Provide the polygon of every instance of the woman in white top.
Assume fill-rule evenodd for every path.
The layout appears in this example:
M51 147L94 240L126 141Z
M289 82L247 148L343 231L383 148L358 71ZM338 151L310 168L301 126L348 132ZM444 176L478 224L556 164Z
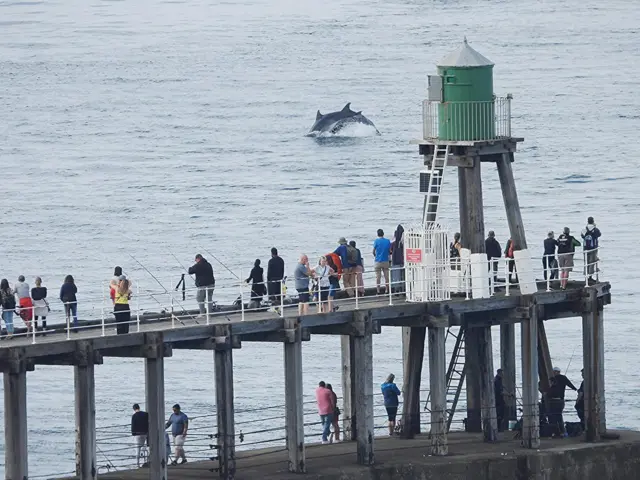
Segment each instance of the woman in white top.
M315 268L315 278L318 280L319 292L318 313L325 313L330 311L328 303L328 299L330 284L330 275L334 273L333 269L327 265L327 261L325 255L319 258L319 264Z

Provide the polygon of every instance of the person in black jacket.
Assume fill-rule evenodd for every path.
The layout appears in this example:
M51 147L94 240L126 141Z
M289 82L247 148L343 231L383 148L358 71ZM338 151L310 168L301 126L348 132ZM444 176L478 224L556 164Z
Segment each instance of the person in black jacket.
M501 244L496 240L494 231L489 231L488 236L485 241L485 246L487 257L490 262L489 267L489 271L493 270L493 274L494 282L497 282L498 262L497 261L491 262L492 258L493 259L501 258L502 254Z
M197 297L200 313L204 315L207 311L205 307L205 298L208 304L208 312L213 312L213 303L212 301L213 291L215 287L215 280L212 265L200 254L196 254L195 259L196 263L188 270L189 275L195 274L195 283L198 288Z
M256 259L253 268L250 273L250 276L246 279L246 283L252 282L251 301L256 303L250 308L259 308L266 290L265 287L263 273L263 269L260 265L261 263L260 259Z
M558 263L556 257L556 250L558 243L554 236L554 232L549 230L548 237L543 241L544 251L542 261L544 269L544 279L546 280L549 272L551 280L558 278Z
M565 394L566 386L575 391L578 390L567 377L563 375L558 367L553 367L554 376L550 379L550 387L548 391L549 402L548 411L549 422L554 428L554 436L566 436L563 414L565 403Z
M136 459L137 457L137 466L140 467L141 451L143 446L148 442L149 422L149 416L147 412L141 411L139 404L134 404L133 407L134 413L131 419L131 434L135 440L137 452Z
M281 282L284 277L285 266L284 261L281 257L278 256L278 251L274 246L271 250L271 258L268 263L267 277L269 296L273 305L280 305L281 301L280 297L281 295Z
M503 374L503 369L498 369L494 378L494 386L495 402L497 422L498 431L504 431L504 424L506 403L504 397Z
M62 286L61 286L59 298L64 303L67 325L71 324L70 323L71 316L73 316L73 332L78 333L77 302L77 288L72 275L67 275Z

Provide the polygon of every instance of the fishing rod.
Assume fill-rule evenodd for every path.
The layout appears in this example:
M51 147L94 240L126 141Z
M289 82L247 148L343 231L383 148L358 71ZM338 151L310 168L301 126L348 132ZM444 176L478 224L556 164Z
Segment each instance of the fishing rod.
M209 251L203 247L201 247L203 251L204 251L221 265L237 279L240 280L240 278L226 265L213 254Z
M156 276L152 273L139 261L131 254L128 255L145 270L161 287L166 292L164 293L169 293L165 286L160 282ZM178 302L178 305L183 309L183 313L187 314L190 318L195 320L196 325L200 323L195 319L196 318L189 314L187 310ZM184 322L178 317L174 315L183 326L186 326Z
M573 352L571 356L568 364L565 370L565 376L567 375L569 368L571 364L573 358L575 354L575 352L577 348L578 344L576 344L574 348Z

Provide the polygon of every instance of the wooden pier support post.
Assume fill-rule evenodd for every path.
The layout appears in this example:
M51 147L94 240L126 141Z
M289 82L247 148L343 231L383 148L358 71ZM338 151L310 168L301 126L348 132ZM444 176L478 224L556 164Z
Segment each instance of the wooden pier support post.
M12 365L9 371L4 371L4 400L5 454L5 479L9 480L28 479L28 454L27 431L27 390L26 367L19 365Z
M372 338L373 328L370 311L355 311L353 323L354 327L354 334L352 338L352 350L353 399L353 403L356 426L357 456L358 463L362 465L372 465L374 461L374 421L373 398L373 342Z
M402 359L403 371L402 369L403 378L403 396L406 395L405 388L408 381L410 368L409 363L409 356L411 331L411 327L402 327L401 330L402 352Z
M479 157L473 157L473 167L458 167L460 228L462 246L469 249L473 253L485 253L484 221L481 169L481 162ZM478 329L467 329L465 336L465 371L467 409L466 432L482 432L482 384L480 380L478 371L480 358L473 354L474 348L468 348L470 344L479 345L482 340L482 332Z
M512 165L514 155L512 152L503 154L497 162L497 166L510 234L515 250L521 250L527 248L525 232L518 199ZM549 381L552 376L552 369L550 353L546 337L545 329L542 320L539 320L538 333L539 365L539 376L543 390L547 391L550 385Z
M523 387L522 394L523 414L522 418L523 422L522 429L522 446L526 448L535 449L539 448L540 444L539 419L538 396L538 350L537 346L538 332L538 324L537 305L534 303L529 309L529 319L524 319L521 323L521 346L522 368L522 379Z
M597 297L597 292L595 288L589 288L583 307L582 321L583 339L584 396L585 420L585 432L587 441L598 441L606 431L606 426L604 398L604 362L603 313Z
M165 434L165 401L164 378L164 357L168 355L163 342L162 334L158 333L146 334L145 363L145 385L146 407L149 418L149 433L148 437L149 451L149 480L167 480L167 464Z
M515 324L502 324L500 327L500 340L501 368L503 371L503 384L505 408L504 413L503 425L498 425L498 430L501 431L507 428L510 420L517 421L516 378L516 362L515 339Z
M232 353L233 343L228 326L222 325L216 327L215 348L214 352L216 395L217 427L218 438L217 439L219 462L220 467L219 472L222 479L227 480L235 477L235 432L233 368Z
M471 352L477 364L476 369L472 369L478 376L478 380L480 384L481 404L481 417L483 437L486 442L493 442L497 441L497 424L495 404L494 374L493 369L492 340L491 327L476 327L467 329L466 334L468 348ZM468 334L472 331L472 335Z
M343 423L342 430L343 440L347 441L356 439L356 429L353 405L353 385L352 370L353 360L352 356L353 348L353 341L351 335L341 335L341 352L342 374L342 392L343 398L342 419Z
M284 357L285 383L285 409L286 441L288 453L288 467L290 472L299 473L306 473L306 466L304 436L303 376L302 371L302 338L299 318L285 318L284 322L285 328Z
M431 454L439 456L448 455L447 427L446 412L447 405L446 390L446 363L445 328L441 327L428 327L428 348L429 364L431 411Z
M420 433L420 417L421 411L420 396L421 380L425 345L426 327L411 327L409 340L407 370L403 385L404 393L404 399L402 417L402 438L409 439Z
M83 341L78 343L77 349L74 358L75 413L76 431L76 475L83 479L97 479L96 411L95 402L94 353L91 344Z

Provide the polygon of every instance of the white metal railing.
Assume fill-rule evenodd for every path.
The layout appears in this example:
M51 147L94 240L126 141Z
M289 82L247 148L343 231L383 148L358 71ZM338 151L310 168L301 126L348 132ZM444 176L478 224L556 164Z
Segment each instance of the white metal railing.
M145 289L139 280L133 282L133 291L126 314L131 317L125 322L117 322L107 288L103 288L103 294L98 297L78 298L77 306L79 322L75 325L72 315L66 316L64 303L58 300L49 300L50 310L47 314L47 330L29 328L39 307L16 308L11 324L2 317L3 337L14 330L14 337L28 338L34 344L46 333L64 331L68 339L74 338L74 334L93 330L96 337L114 334L120 324L120 329L138 332L144 329L153 329L157 322L170 322L170 328L178 328L189 325L213 323L220 320L229 321L233 315L239 322L254 317L256 313L283 317L287 309L297 307L297 290L287 288L287 277L279 282L280 293L270 296L266 295L258 302L252 302L252 285L238 280L216 284L211 305L205 297L202 314L197 309L198 287L185 288L184 292L171 289ZM486 297L502 292L507 296L514 294L514 289L554 290L562 287L563 274L577 276L588 285L589 280L598 281L601 271L600 249L574 252L572 262L566 262L572 254L560 254L557 268L554 262L543 264L543 257L532 257L531 262L520 263L520 268L528 264L531 271L519 271L515 266L509 280L511 258L502 258L483 261L482 268L473 269L471 259L465 256L451 260L446 271L451 293L463 294L467 299L474 297L474 286L486 284ZM310 280L310 303L307 314L315 314L321 308L325 312L341 308L352 309L366 308L368 304L384 302L389 305L406 301L405 292L409 287L421 299L433 294L433 282L443 281L425 274L419 284L414 281L416 267L392 266L401 280L390 278L388 289L382 275L379 294L376 290L375 270L367 268L360 276L354 272L350 297L344 298L328 298L325 302ZM433 268L426 264L425 269Z
M494 97L492 101L442 102L427 100L423 100L423 138L434 142L438 140L447 141L485 141L511 137L511 103L512 97L509 93L506 97Z

